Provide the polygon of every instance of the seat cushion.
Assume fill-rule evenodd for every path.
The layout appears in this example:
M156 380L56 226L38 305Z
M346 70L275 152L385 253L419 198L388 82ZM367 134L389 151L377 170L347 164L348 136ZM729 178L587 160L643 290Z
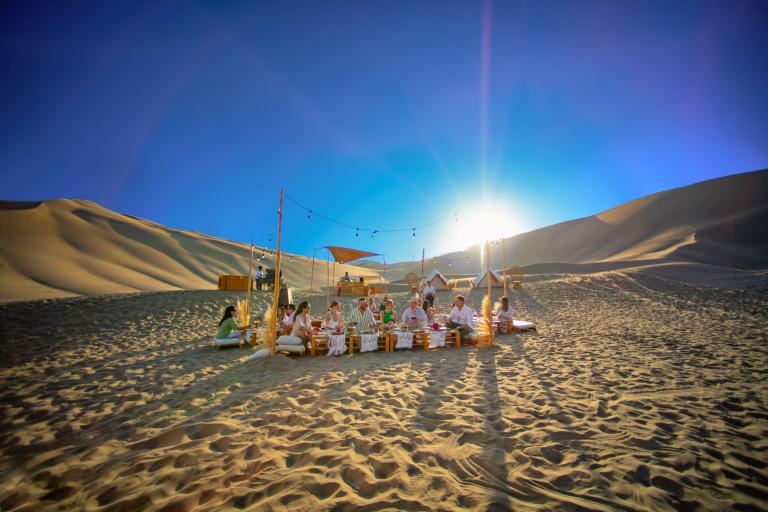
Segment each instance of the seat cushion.
M305 347L302 345L277 345L276 348L277 351L283 351L292 353L303 354L305 351Z
M297 336L284 335L277 338L276 343L278 345L303 345L302 339Z

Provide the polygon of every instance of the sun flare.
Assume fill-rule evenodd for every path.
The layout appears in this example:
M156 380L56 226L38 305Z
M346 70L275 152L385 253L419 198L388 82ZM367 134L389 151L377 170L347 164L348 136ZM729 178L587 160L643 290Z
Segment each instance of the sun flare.
M513 209L500 202L482 202L478 205L468 208L462 212L458 212L458 221L452 223L450 237L454 242L454 250L461 250L474 245L480 244L486 241L499 240L502 236L509 237L524 231L522 219Z

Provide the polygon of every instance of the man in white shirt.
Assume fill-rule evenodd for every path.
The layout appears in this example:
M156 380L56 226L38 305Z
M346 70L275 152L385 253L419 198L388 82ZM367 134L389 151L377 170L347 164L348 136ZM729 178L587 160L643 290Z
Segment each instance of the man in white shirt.
M365 298L360 298L358 301L358 308L354 309L349 319L346 323L348 324L352 323L356 323L357 325L358 332L360 332L372 329L376 323L372 313L367 308L367 302Z
M435 288L432 286L431 281L428 281L423 291L423 297L426 303L428 303L428 307L433 307L434 303L435 293Z
M457 329L460 331L462 338L466 337L472 330L474 326L474 320L473 322L474 312L472 309L465 305L465 300L463 296L459 295L455 298L454 306L449 315L448 328Z
M258 266L258 267L255 272L256 285L256 289L258 290L262 290L262 286L263 280L265 276L262 266Z
M411 328L426 328L428 320L427 316L423 309L418 306L418 299L414 297L409 300L410 307L405 310L402 316L402 321L407 324Z

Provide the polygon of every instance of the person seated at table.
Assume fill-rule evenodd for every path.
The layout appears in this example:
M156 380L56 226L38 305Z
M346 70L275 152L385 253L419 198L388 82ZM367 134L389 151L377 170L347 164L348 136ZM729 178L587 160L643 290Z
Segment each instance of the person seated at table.
M307 301L303 301L299 305L295 314L291 335L293 337L298 337L305 346L306 347L309 343L312 331L310 311L310 307Z
M404 312L402 316L402 320L410 329L421 329L426 328L428 320L427 316L423 309L419 305L419 299L416 297L412 297L409 302L409 307Z
M343 316L340 311L340 303L334 300L331 304L329 309L324 318L325 324L326 329L330 331L342 331L344 327Z
M234 313L236 309L234 306L226 306L222 319L220 320L218 330L216 336L216 340L238 339L242 344L243 340L243 331L251 327L250 325L244 326L239 326L234 316Z
M348 323L355 323L357 326L358 332L362 332L370 330L376 325L372 312L368 310L366 299L361 297L358 301L358 307L354 309L350 316Z
M290 334L292 331L292 327L294 322L296 306L293 304L289 304L285 307L284 314L279 324L282 328L282 334Z
M427 308L426 313L428 320L429 323L431 324L435 322L436 322L436 312L435 307L431 306Z
M380 312L382 325L389 324L395 322L394 302L386 298L382 305L384 308L384 310Z
M465 300L463 296L459 295L455 298L454 305L449 315L449 320L447 326L452 329L458 329L462 337L465 337L470 334L474 326L474 311L469 307L465 305Z
M350 277L348 273L349 272L345 272L345 273L341 280L347 282L351 281Z
M389 300L390 300L386 295L383 300L378 309L379 312L383 312L386 308L386 305Z
M510 325L513 319L512 309L509 305L508 298L504 295L500 300L500 306L494 313L494 319L500 322L498 329L500 333L508 333Z

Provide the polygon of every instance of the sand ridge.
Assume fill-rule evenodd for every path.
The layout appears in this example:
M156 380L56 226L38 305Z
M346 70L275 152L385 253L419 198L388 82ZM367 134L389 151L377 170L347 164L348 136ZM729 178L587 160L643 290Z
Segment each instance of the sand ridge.
M528 284L510 294L518 316L538 322L540 333L501 336L495 349L470 347L331 357L246 361L247 349L215 350L208 343L219 314L237 295L207 290L35 301L1 306L8 336L2 347L0 439L0 506L5 510L87 509L100 510L203 510L214 509L295 510L446 510L541 509L638 510L763 508L768 494L765 454L768 446L766 294L671 280L648 272L626 270L560 277ZM310 296L315 314L324 309L325 296ZM440 292L438 306L446 309L452 295ZM470 304L477 307L481 294L468 292ZM266 293L256 300L260 308L267 303ZM397 294L400 312L407 294Z

